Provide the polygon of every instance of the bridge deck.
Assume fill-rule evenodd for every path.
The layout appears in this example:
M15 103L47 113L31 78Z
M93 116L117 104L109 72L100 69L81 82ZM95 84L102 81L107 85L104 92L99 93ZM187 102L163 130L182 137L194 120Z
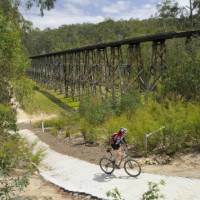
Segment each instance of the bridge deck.
M176 38L190 37L196 35L200 35L200 30L193 30L195 31L176 32L169 32L156 34L144 36L141 36L127 39L105 43L100 43L95 45L91 45L78 48L69 49L67 50L49 53L40 55L33 56L29 57L32 59L47 56L64 54L65 53L72 53L74 52L87 50L102 49L108 47L115 47L123 45L131 44L135 44L143 42L158 41Z

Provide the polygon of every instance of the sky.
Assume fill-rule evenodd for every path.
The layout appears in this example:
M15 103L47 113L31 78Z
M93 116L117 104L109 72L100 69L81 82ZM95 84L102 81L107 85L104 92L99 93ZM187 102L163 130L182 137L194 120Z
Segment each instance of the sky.
M110 18L114 20L127 19L133 18L134 19L146 19L155 14L156 10L156 5L162 0L57 0L54 9L49 11L45 11L44 16L45 17L41 17L40 14L39 9L34 7L30 10L25 9L25 6L21 6L20 10L24 18L32 22L34 27L37 27L41 29L50 28L57 28L63 25L82 23L98 23L103 21L106 19ZM189 0L177 0L180 6L188 5Z

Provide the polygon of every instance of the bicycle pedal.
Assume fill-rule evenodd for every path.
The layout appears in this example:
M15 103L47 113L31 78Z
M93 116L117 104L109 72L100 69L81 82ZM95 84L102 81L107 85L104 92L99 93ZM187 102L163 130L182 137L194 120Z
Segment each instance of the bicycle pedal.
M120 166L116 164L115 163L115 168L118 169L120 169Z

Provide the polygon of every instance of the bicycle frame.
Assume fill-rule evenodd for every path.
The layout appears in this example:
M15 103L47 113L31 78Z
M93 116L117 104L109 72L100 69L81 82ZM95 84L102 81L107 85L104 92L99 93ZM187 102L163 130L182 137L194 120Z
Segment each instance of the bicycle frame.
M104 172L107 174L112 174L116 167L118 168L119 167L120 169L120 166L124 160L124 164L123 167L125 171L129 176L136 177L141 173L141 169L140 164L136 161L129 155L127 146L122 145L121 147L123 152L122 158L121 159L118 166L116 163L116 160L114 155L113 154L111 149L107 149L108 156L105 156L101 158L99 163L102 170ZM108 168L108 167L110 167L109 171ZM132 170L135 169L137 170ZM104 167L105 165L105 169Z
M122 159L120 160L119 165L120 166L123 160L126 160L131 157L129 156L128 152L128 148L126 147L124 147L123 143L121 146L123 153ZM115 160L115 158L113 154L112 155L112 151L106 151L108 152L110 156L109 155L110 158L108 159Z

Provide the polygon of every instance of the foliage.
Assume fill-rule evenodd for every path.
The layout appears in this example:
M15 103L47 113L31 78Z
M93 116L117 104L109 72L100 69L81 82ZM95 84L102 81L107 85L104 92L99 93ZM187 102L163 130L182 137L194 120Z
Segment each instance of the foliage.
M81 120L81 130L87 140L88 137L91 141L95 141L100 138L106 140L110 135L121 127L127 127L129 131L127 135L128 142L135 145L137 149L143 151L144 147L144 134L158 129L163 126L165 126L163 132L156 134L149 139L149 150L155 149L159 146L162 146L164 151L167 153L172 153L180 150L184 150L200 144L200 107L199 103L187 103L180 101L173 101L165 99L161 102L159 102L154 98L150 95L148 96L141 96L140 99L141 103L137 105L137 107L132 110L127 111L132 114L130 116L125 112L121 113L121 115L107 115L105 120L97 124L93 124L88 120L87 116ZM93 118L95 118L94 114L89 113L88 115L92 115Z
M49 10L53 8L54 8L54 4L56 0L42 0L44 1L38 0L27 0L26 3L27 8L31 8L34 4L35 5L40 9L41 15L44 15L44 10Z
M160 183L156 184L158 183L150 182L148 184L149 188L147 192L144 193L141 199L142 200L158 200L165 199L163 194L160 194L160 190L159 186L164 186L165 184L166 183L162 180L161 179Z
M1 41L0 46L0 91L1 89L0 98L0 103L5 103L9 102L9 100L12 94L9 81L13 80L17 75L23 71L25 64L25 57L23 53L23 50L20 37L20 32L17 26L7 17L3 16L1 9L0 11L0 25L1 29L0 34Z
M67 128L74 127L76 126L78 128L77 122L79 121L79 117L78 113L74 113L69 115L63 114L61 115L56 118L51 119L49 120L45 120L45 126L48 127L54 127L58 130L64 129Z
M27 1L19 0L1 0L0 5L4 10L8 14L13 13L14 10L15 12L15 14L19 16L20 14L18 10L20 5L22 6L26 6L28 10L34 6L38 7L40 10L41 15L44 15L44 10L49 10L53 8L56 0L25 0Z
M148 187L149 185L148 191L144 193L141 199L142 200L158 200L165 199L163 194L160 193L160 189L159 186L164 186L165 184L166 183L162 180L161 179L160 183L148 182ZM112 199L113 200L124 200L124 199L121 195L118 189L119 188L114 188L114 189L109 191L106 193L107 197Z
M126 38L135 37L140 35L144 35L168 31L173 31L182 30L184 29L178 25L182 22L178 19L167 19L166 22L167 25L163 25L164 19L161 24L161 20L156 18L151 18L147 20L141 20L135 19L115 21L110 19L100 23L96 24L90 24L88 23L72 25L64 25L56 29L49 29L42 30L36 29L32 29L24 35L24 43L30 55L35 55L57 51L84 46L91 44L94 44L102 42L106 42L124 39Z
M21 191L28 185L30 176L32 175L41 159L42 153L40 150L34 154L33 155L32 150L23 139L21 139L19 135L15 133L14 134L6 133L5 135L4 133L4 138L1 137L0 142L1 140L0 151L0 198L10 199L15 196L17 191ZM19 170L19 169L23 169L24 170Z
M128 118L130 118L134 111L138 106L140 103L140 96L138 91L136 90L129 90L124 93L126 94L123 94L120 100L120 113L122 113L126 112L128 114Z
M27 186L30 175L36 170L36 167L40 160L41 150L32 155L32 150L20 136L16 132L17 129L16 124L16 112L11 107L10 102L13 95L12 86L15 86L15 81L22 77L28 63L24 51L21 38L21 16L18 11L17 6L18 1L4 0L0 0L0 36L1 40L0 45L0 111L0 199L9 200L16 197L16 191L20 191ZM26 85L17 81L18 91L23 89L23 92L19 95L22 101L23 99L23 95L28 96L28 90Z
M85 142L94 143L97 141L96 127L92 126L87 120L83 119L81 119L80 122L81 132L83 136Z
M107 197L111 198L113 200L124 200L121 195L118 189L117 188L113 188L115 189L109 191L106 193Z
M46 127L54 127L58 130L60 130L66 126L67 126L67 123L68 121L66 116L61 116L63 117L53 119L47 120L44 122Z
M80 132L80 125L79 120L80 122L79 114L77 113L70 113L72 114L67 113L63 114L64 113L60 113L60 115L54 117L54 118L47 120L44 121L44 127L46 128L50 128L50 133L55 136L58 136L59 132L60 133L65 137L69 137L72 135ZM34 126L39 127L41 127L41 121L35 123Z
M105 138L121 126L125 126L129 128L128 141L137 145L139 149L143 150L143 145L144 133L157 129L164 125L166 127L164 131L152 137L149 141L151 150L155 149L158 145L162 145L167 151L175 152L186 148L191 147L195 144L199 145L199 112L200 76L199 44L198 39L187 39L186 46L184 39L178 39L166 42L167 52L166 66L163 66L165 71L155 93L148 96L150 94L141 94L137 91L129 91L123 95L120 101L117 102L114 108L110 99L105 100L97 96L93 97L89 96L82 98L80 104L80 112L81 120L80 124L82 132L86 140L90 141L94 141L100 138ZM37 29L33 29L24 36L24 42L30 54L32 55L73 48L95 43L112 41L136 36L143 34L158 33L158 32L187 30L191 28L191 20L186 8L181 8L176 1L170 0L164 0L158 6L158 17L153 17L146 20L137 20L133 19L127 20L121 20L116 22L110 19L98 24L89 24L65 25L56 29L47 29L43 31ZM142 53L146 59L144 63L145 70L149 70L149 65L152 52L147 49L142 48ZM198 1L193 1L195 12L192 14L196 21L194 28L198 29L199 13ZM54 125L55 127L64 126L63 122L58 120ZM38 98L38 105L42 102ZM62 102L66 101L62 96ZM45 101L43 106L48 105Z
M7 105L0 104L0 128L1 132L0 139L2 134L3 136L3 133L7 131L7 130L16 131L17 127L16 126L16 117L15 119L16 115L15 110L11 108Z
M180 9L177 2L173 0L162 0L161 3L158 4L157 7L159 15L159 17L163 18L174 17L172 18L178 17L179 12L180 14Z
M23 190L23 188L27 186L30 175L36 170L36 167L40 161L42 153L41 151L36 151L35 154L32 154L32 147L28 146L26 142L22 139L20 137L16 132L16 118L15 111L8 106L9 105L4 105L0 104L0 128L1 132L0 137L0 199L2 198L6 199L10 199L15 196L15 192ZM22 168L24 170L18 170Z
M97 96L86 96L82 98L80 103L80 107L79 112L80 110L80 116L87 120L88 122L89 123L95 126L105 121L107 116L113 114L111 101L110 99L104 100Z
M177 41L175 45L170 44L169 46L170 50L168 53L167 68L165 76L162 83L162 88L163 96L167 95L172 98L176 97L174 98L181 97L188 101L189 100L194 99L192 100L197 100L199 99L200 89L200 56L199 52L200 44L198 39L194 38L188 41L187 42L185 46L182 42L184 41Z
M20 79L15 81L15 83L13 87L14 88L14 92L17 102L19 102L22 107L23 108L28 105L29 106L32 102L34 86L34 84L31 80L24 77L23 77Z

